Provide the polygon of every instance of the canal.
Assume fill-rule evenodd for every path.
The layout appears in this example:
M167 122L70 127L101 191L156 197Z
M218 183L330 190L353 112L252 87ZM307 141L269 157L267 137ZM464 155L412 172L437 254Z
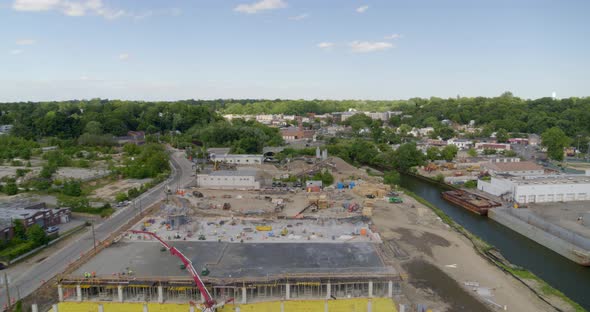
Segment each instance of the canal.
M588 292L590 288L590 268L581 266L511 230L490 219L475 214L451 204L442 199L440 194L444 189L440 186L409 175L401 175L401 186L415 193L442 210L455 221L471 232L497 248L507 260L532 272L585 308L590 311L590 296Z

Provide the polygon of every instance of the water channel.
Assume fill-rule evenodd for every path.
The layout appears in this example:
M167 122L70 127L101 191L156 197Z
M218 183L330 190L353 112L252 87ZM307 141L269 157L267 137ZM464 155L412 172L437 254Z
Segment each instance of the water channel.
M454 220L468 230L481 238L498 249L506 259L515 264L525 268L532 272L585 308L590 311L590 267L583 267L511 230L490 219L475 214L449 203L442 199L440 194L444 189L440 186L409 175L401 175L401 186L415 193L442 210Z

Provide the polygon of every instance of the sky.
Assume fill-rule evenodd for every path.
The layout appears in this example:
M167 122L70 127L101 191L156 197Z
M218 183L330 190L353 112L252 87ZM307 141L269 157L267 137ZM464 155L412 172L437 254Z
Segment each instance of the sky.
M550 97L554 91L559 98L590 95L590 1L584 0L158 0L0 0L0 101L40 101L100 98L140 100L214 99L219 98L348 99L389 100L417 97L496 96L506 91L525 98Z

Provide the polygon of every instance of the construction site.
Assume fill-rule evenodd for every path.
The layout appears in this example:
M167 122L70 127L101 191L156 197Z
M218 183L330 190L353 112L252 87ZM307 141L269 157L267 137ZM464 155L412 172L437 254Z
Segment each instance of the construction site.
M112 242L103 250L72 273L62 277L58 283L59 311L122 311L117 303L124 303L125 311L162 311L164 305L166 311L318 311L397 311L393 299L401 293L402 274L386 260L381 239L371 220L374 208L401 202L401 198L388 187L375 181L363 180L363 171L347 172L328 159L311 163L304 160L268 170L269 164L247 167L215 165L216 171L250 172L258 169L273 177L256 189L237 187L230 190L214 186L207 188L201 185L175 190L152 214L147 215ZM309 177L327 168L339 179L331 186L318 186L314 183L283 183L281 177ZM244 174L235 174L243 179Z

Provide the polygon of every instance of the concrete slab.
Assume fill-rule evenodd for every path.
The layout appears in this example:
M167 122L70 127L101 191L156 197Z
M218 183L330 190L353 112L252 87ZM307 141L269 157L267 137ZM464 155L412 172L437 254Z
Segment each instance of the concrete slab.
M254 244L239 244L208 242L174 242L173 244L191 260L195 268L199 271L206 265L211 272L209 276L215 278L261 277L291 273L307 273L311 274L330 273L396 273L393 268L385 266L376 252L374 243L348 243L344 244L326 243L300 243L286 244L276 243ZM166 252L160 250L161 245L156 242L129 242L123 241L106 249L74 273L81 276L85 272L96 272L97 276L111 276L118 273L127 272L127 268L133 271L136 276L149 277L187 277L188 271L180 269L180 260Z

